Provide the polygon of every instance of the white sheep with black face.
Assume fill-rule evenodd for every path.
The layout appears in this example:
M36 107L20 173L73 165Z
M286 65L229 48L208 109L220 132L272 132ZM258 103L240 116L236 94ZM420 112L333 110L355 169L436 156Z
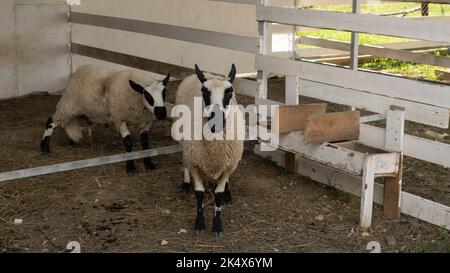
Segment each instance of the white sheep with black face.
M208 140L180 140L183 150L184 178L183 189L189 192L191 185L191 177L192 175L197 202L197 215L195 228L199 233L205 229L205 222L203 208L204 193L205 191L202 175L217 182L217 186L215 190L215 214L212 231L215 235L219 235L223 233L221 218L222 203L231 202L231 193L228 185L230 176L235 170L242 157L244 145L242 140L235 138L223 140L218 139ZM209 74L205 74L195 65L196 74L185 79L178 87L176 101L176 105L187 105L193 113L194 111L194 98L203 98L203 106L211 111L206 111L207 117L203 120L197 121L192 117L191 123L201 122L202 123L209 122L216 117L220 119L222 117L225 124L231 118L235 118L229 115L229 106L233 106L237 105L235 94L232 85L236 75L236 69L234 64L227 78L216 76ZM225 135L227 127L216 128L216 123L209 124L212 134L220 134Z
M82 128L85 123L108 124L113 123L121 135L127 152L131 152L133 144L128 128L131 123L141 127L141 143L143 149L149 149L149 130L155 117L160 120L165 119L167 114L165 105L166 87L170 78L169 73L163 81L150 79L137 71L113 71L94 65L85 65L78 68L68 81L67 90L58 103L54 114L48 119L45 132L40 145L42 153L50 153L50 138L55 128L60 126L64 128L72 142L77 143L82 139ZM133 172L136 168L133 160L126 162L126 172ZM150 158L144 158L145 169L154 169L155 167Z

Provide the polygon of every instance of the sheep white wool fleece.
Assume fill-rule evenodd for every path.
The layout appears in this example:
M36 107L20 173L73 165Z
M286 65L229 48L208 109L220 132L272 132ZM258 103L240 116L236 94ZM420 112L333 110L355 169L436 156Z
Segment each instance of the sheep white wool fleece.
M68 84L66 92L58 102L55 113L52 118L54 123L62 125L73 142L80 142L82 133L82 128L77 117L82 115L86 117L94 123L114 123L118 130L121 122L150 125L154 119L154 115L146 109L142 101L142 96L138 93L132 90L127 81L131 79L144 85L149 84L150 80L138 71L124 71L118 72L110 70L94 65L85 65L79 67L71 77Z
M180 141L183 149L183 158L184 166L190 170L197 168L211 179L217 179L223 174L228 175L234 172L238 165L242 157L244 146L244 141L235 139L233 140L184 140ZM186 105L190 108L192 113L194 112L194 97L202 98L201 88L201 84L196 75L192 75L185 79L178 87L176 99L176 105ZM238 105L234 93L229 105ZM208 79L216 77L205 73L205 77ZM195 123L192 118L192 125ZM204 123L205 119L200 122Z

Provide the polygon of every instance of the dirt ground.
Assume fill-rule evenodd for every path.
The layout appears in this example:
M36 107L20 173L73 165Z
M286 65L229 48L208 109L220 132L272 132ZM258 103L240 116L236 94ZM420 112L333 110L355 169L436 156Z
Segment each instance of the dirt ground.
M366 246L369 241L379 241L384 252L450 252L450 238L446 230L406 216L394 221L384 218L381 207L375 205L373 226L366 234L358 228L359 214L359 199L299 176L289 174L274 164L253 154L253 143L248 141L241 164L231 178L231 188L233 195L233 203L223 208L224 237L216 238L207 232L199 237L193 230L196 204L194 194L183 193L180 188L183 176L182 171L181 154L162 156L153 159L160 169L145 172L142 161L137 161L138 173L131 175L126 174L122 163L7 182L0 184L0 252L63 252L69 241L80 241L82 252L367 252ZM32 96L0 102L0 172L26 168L120 153L124 151L119 134L112 129L96 126L92 141L86 139L80 146L71 146L63 130L56 130L51 142L52 156L43 156L39 151L39 144L47 118L51 115L59 98L55 96ZM448 170L408 158L405 167L405 190L440 201L450 205L450 174ZM151 131L151 146L158 147L175 144L170 135L170 121L156 122ZM214 207L213 196L210 189L205 200L207 229L211 229ZM279 82L271 81L272 89L275 93L283 88ZM134 132L135 150L140 149L136 132ZM23 219L23 224L15 225L14 219ZM177 84L172 82L171 89L172 97ZM160 245L163 240L168 241L167 245ZM249 100L240 97L241 101Z

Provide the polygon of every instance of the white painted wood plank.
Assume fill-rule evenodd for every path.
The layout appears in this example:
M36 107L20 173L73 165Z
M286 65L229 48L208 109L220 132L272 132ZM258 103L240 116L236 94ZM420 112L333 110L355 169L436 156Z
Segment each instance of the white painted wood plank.
M355 90L321 83L303 80L300 83L299 91L300 95L340 104L348 105L378 113L385 114L389 110L391 105L396 105L405 108L405 119L408 120L441 128L448 128L450 115L448 109L389 97Z
M409 19L393 17L384 17L375 15L363 14L355 14L331 11L323 11L307 9L301 9L274 7L257 6L257 20L283 24L317 28L331 29L360 32L373 34L403 37L407 38L450 43L450 29L447 22L437 21L427 21L415 19ZM438 31L429 31L431 30L440 30Z
M376 121L385 120L386 118L386 114L376 114L374 115L364 116L360 118L360 122L363 123L373 122Z
M450 167L450 145L410 135L405 135L404 140L404 155L437 164L446 167ZM376 148L383 149L385 146L385 137L386 131L385 129L365 124L361 124L359 141L364 144Z
M440 48L444 48L448 47L448 43L444 43L425 41L411 41L407 42L402 42L381 44L377 44L376 46L389 49L400 50L405 50L412 51L434 49ZM304 49L302 48L297 50L297 55L301 58L316 58L320 56L329 57L340 57L349 56L347 49L343 49L339 50L335 49L319 48L310 48ZM301 37L299 40L299 44L320 43L319 38Z
M137 20L106 16L74 12L71 15L71 21L74 23L108 28L139 33L156 36L212 46L251 53L258 53L257 49L258 39L253 37L242 36L198 29L177 26Z
M64 163L56 164L48 166L39 167L8 172L0 173L0 182L48 174L56 173L66 171L111 164L130 160L156 156L180 152L182 150L180 145L169 146L133 152L115 155L96 158Z
M396 152L402 152L404 144L404 125L405 115L404 111L394 110L387 111L386 128L385 149Z
M399 162L399 154L395 153L387 153L383 154L376 154L374 155L375 165L375 173L378 174L392 174L392 175L398 172Z
M376 165L374 156L370 155L366 155L364 159L363 171L362 182L361 199L360 218L360 226L363 228L370 228L372 220L373 204L373 200L375 179L375 167Z
M257 89L257 82L255 81L244 79L236 79L233 85L234 90L239 94L248 96L252 97L256 97L258 96Z
M285 104L288 105L298 105L299 103L298 84L299 84L298 77L299 76L293 75L294 76L287 75L285 79Z
M271 50L271 38L268 32L268 24L264 22L259 22L258 24L259 46L258 50L260 54L264 55L268 54ZM258 94L257 98L263 99L267 98L268 94L268 75L267 71L262 70L258 70L257 72ZM261 3L264 4L264 0L261 0Z
M390 75L365 71L359 71L327 65L308 62L285 59L269 56L258 55L256 58L256 68L259 69L282 75L291 75L295 73L302 79L324 83L341 87L355 89L389 97L396 98L437 106L450 109L450 86L442 84L432 84Z
M406 192L402 192L401 209L402 213L409 215L427 222L432 223L438 226L444 227L450 230L450 207L426 199Z
M361 185L362 181L360 177L348 174L307 159L300 158L299 167L299 174L303 175L323 184L327 185L359 197L361 194ZM450 207L420 197L403 191L402 193L401 208L402 213L436 225L445 227L450 230ZM284 152L279 150L272 152L261 152L257 145L254 150L255 153L274 162L280 167L284 167ZM374 196L373 201L378 204L382 205L384 198L384 186L375 182L374 191Z

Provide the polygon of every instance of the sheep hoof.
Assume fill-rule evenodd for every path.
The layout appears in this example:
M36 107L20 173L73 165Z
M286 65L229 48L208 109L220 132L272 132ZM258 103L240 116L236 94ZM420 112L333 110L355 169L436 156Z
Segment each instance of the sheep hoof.
M126 164L126 172L129 174L135 173L136 171L136 167L134 163L134 161L127 161Z
M219 238L224 236L224 232L214 232L212 233L214 237Z
M225 204L231 204L232 202L232 200L231 191L227 190L229 191L226 190L224 193L224 198L223 200Z
M202 233L206 228L205 219L203 215L198 215L196 221L195 228L194 228L197 232L198 235L201 235Z
M145 158L144 161L145 169L148 170L154 170L158 169L157 165L154 164L150 159L151 158Z
M40 147L42 154L48 154L52 153L50 151L49 145L50 141L49 137L45 137L40 144Z
M224 233L222 226L221 219L220 217L214 217L213 221L213 225L212 232L216 237L219 237L223 235Z
M181 186L182 190L186 193L189 193L191 190L191 184L189 183L183 182Z

